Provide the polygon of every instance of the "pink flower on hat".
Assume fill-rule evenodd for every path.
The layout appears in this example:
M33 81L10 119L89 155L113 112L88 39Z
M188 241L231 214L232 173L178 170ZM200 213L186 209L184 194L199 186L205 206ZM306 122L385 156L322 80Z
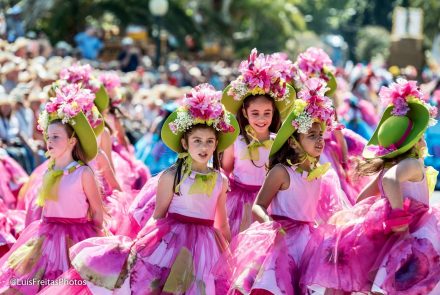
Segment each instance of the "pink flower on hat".
M74 65L68 68L61 70L60 74L60 78L69 82L70 83L87 83L90 79L91 74L92 70L91 66L88 64L83 66L79 65Z
M92 67L88 64L84 65L74 65L66 69L63 69L60 73L60 78L68 82L69 83L76 84L80 83L83 87L89 89L94 93L98 91L101 86L101 82L92 76Z
M293 63L280 53L266 56L263 54L258 54L257 50L253 49L248 59L240 63L239 70L241 75L231 83L231 87L228 92L235 100L241 100L249 93L254 95L261 94L267 94L276 100L279 101L286 99L289 93L287 91L287 84L292 78Z
M199 118L203 120L209 120L214 119L222 115L223 110L222 106L220 102L221 98L221 91L216 91L214 87L208 84L202 84L192 89L189 93L187 93L184 99L184 105L186 105L191 115L195 118Z
M186 94L183 102L183 106L177 110L177 118L169 124L170 129L173 133L184 132L192 126L196 124L206 124L213 127L217 130L223 132L234 132L234 127L230 124L229 119L223 105L221 103L221 91L216 91L214 87L208 84L202 84L193 88L190 92Z
M332 61L325 51L320 48L310 47L304 52L299 55L295 64L297 69L295 71L300 71L305 75L300 75L301 81L303 82L307 79L311 77L318 77L327 81L328 79L324 72L325 67L326 69L333 70L333 65Z
M105 72L107 73L103 73L99 76L99 80L102 84L106 90L109 96L110 102L112 106L116 106L120 104L122 101L122 95L120 87L121 85L120 78L117 73L113 72Z
M315 121L323 122L331 130L336 128L340 128L335 121L335 111L331 99L324 95L328 89L324 80L317 78L310 78L304 82L304 86L298 94L298 101L295 102L295 110L298 114L291 124L301 133L306 133Z
M418 87L416 81L408 81L404 79L397 79L397 83L393 83L388 87L382 86L380 91L379 96L384 106L393 105L394 107L391 113L396 116L402 116L406 115L409 110L408 104L407 104L409 100L417 100L424 103L423 98L423 94Z
M99 80L103 85L108 92L109 92L116 88L121 86L120 78L119 77L115 72L105 72L107 73L103 73L99 76Z

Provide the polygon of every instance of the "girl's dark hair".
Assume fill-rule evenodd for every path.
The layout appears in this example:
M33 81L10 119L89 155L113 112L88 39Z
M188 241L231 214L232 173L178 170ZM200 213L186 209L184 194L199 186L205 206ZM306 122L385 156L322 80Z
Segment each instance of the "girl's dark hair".
M173 188L173 193L175 190L176 186L180 183L182 175L182 169L184 161L184 159L177 159L176 163L167 170L173 169L177 169L174 177ZM219 132L215 130L212 126L209 126L205 124L198 124L194 125L188 130L184 133L183 137L187 143L189 137L195 130L204 129L209 129L214 131L216 139L218 140L219 136ZM220 163L218 150L217 149L214 151L213 158L213 168L217 170L221 169L220 168ZM179 192L176 193L179 194Z
M75 132L74 136L77 140L77 141L72 151L72 156L75 161L81 161L86 164L87 163L87 159L84 151L82 147L81 146L79 139L76 133ZM62 125L67 133L67 138L71 138L74 132L74 130L71 125L62 123L62 120L58 119L56 119L49 124L55 124Z
M236 115L237 119L240 129L240 134L244 137L247 146L251 141L246 132L245 128L249 123L248 119L244 116L243 111L244 110L246 111L249 107L250 103L260 97L264 97L271 102L273 110L273 114L271 123L269 127L269 131L273 133L277 133L281 125L281 117L279 112L276 107L274 99L267 95L250 95L244 99L242 107L238 111ZM259 168L251 158L253 165Z
M361 158L355 158L356 166L356 174L359 176L371 176L376 174L384 169L395 165L401 161L407 158L412 157L419 157L415 146L406 152L393 158L388 159L384 158L365 159Z
M278 164L282 164L288 166L290 166L290 164L294 164L299 163L299 159L301 155L298 152L298 151L291 147L289 143L289 139L288 139L279 150L273 155L269 158L269 170L273 168L274 166ZM299 142L299 134L295 131L292 136Z

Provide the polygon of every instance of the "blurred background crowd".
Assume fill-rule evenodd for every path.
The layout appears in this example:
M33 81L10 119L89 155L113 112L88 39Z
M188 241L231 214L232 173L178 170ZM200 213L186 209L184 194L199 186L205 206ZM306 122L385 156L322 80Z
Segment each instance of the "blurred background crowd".
M221 0L200 1L190 0L94 1L24 0L20 1L0 1L0 156L7 154L15 159L29 174L45 159L45 148L41 133L37 129L38 114L47 98L50 85L58 79L61 70L75 64L90 64L98 73L112 71L120 77L123 101L115 111L125 128L127 144L135 147L137 158L149 166L152 174L156 174L175 160L175 155L160 142L160 129L164 118L177 107L179 100L191 86L206 82L221 90L237 75L238 61L255 47L261 52L286 52L291 60L310 46L321 47L328 53L336 67L338 89L334 97L339 121L365 138L370 138L382 111L377 95L381 86L386 86L399 77L419 81L428 100L435 105L440 104L440 29L439 22L440 4L436 1L365 1L357 0L335 1L322 0L312 1L286 0L239 1ZM440 126L436 125L427 132L429 148L428 164L440 170Z

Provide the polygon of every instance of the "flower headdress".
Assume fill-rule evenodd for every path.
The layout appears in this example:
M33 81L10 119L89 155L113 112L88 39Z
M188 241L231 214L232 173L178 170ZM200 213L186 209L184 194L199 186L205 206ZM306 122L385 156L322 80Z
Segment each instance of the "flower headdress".
M231 82L230 87L227 94L231 96L238 101L243 100L249 93L256 95L268 94L276 101L281 101L288 100L290 94L287 85L292 79L292 74L293 65L291 61L279 54L271 55L258 54L257 50L254 48L246 61L242 61L239 67L239 70L241 74L235 81Z
M430 116L429 126L432 126L436 124L435 118L437 114L437 108L431 105L425 101L424 96L422 92L417 85L417 81L408 81L404 79L400 78L395 82L397 83L393 83L388 87L382 86L379 93L379 96L382 102L385 107L392 105L393 107L391 114L395 116L405 116L410 109L407 103L416 102L421 103L429 110Z
M320 48L310 47L304 52L299 55L294 65L294 83L297 89L301 89L305 82L310 78L319 78L323 80L330 85L328 91L333 92L336 87L336 82L332 73L335 71L332 61L325 51Z
M427 127L436 124L437 108L424 101L424 96L418 87L416 81L408 81L404 79L398 79L397 83L393 83L388 87L382 87L379 93L379 96L386 108L374 133L363 151L363 157L369 159L377 157L384 158L393 158L406 152L413 148L423 135ZM418 158L423 154L417 154Z
M60 74L60 78L70 83L80 83L83 87L88 89L92 91L93 93L97 93L101 86L101 82L92 75L92 67L88 64L84 65L74 65L68 68L61 70Z
M208 84L201 84L201 85L194 87L190 92L186 94L183 102L183 106L177 110L177 118L168 125L174 134L187 131L193 125L202 123L214 127L215 130L226 133L230 132L234 132L234 128L230 123L229 119L225 111L224 106L220 103L221 95L221 91L216 91L214 87Z
M303 89L298 93L298 97L295 101L294 106L292 111L295 115L295 119L292 121L292 125L301 133L307 133L312 126L314 122L319 122L325 125L329 130L336 128L337 124L335 120L335 112L331 99L324 95L328 89L325 82L318 78L312 78L305 81Z
M60 103L64 103L68 108L73 106L69 106L70 103L75 106L79 106L81 110L84 114L89 122L92 128L96 129L100 127L103 123L103 119L94 103L95 95L90 89L84 88L82 84L70 84L65 80L58 80L51 85L51 93L53 96L48 104L49 109L53 110L57 108ZM66 98L63 101L62 97Z
M64 124L76 125L74 119L81 111L89 109L93 106L94 94L88 89L84 89L78 84L64 84L54 89L55 93L55 96L51 98L40 115L38 121L38 127L41 131L46 132L50 119L50 114L56 114L57 118L61 119Z
M99 80L102 84L106 90L109 96L110 102L111 105L115 107L116 106L120 104L123 100L123 93L121 87L121 83L120 78L117 73L113 72L104 72L106 73L102 73L99 77Z

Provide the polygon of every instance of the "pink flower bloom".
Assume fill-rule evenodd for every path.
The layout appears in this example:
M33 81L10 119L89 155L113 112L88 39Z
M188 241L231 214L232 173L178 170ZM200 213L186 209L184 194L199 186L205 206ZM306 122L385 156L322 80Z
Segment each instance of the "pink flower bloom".
M332 102L329 98L324 95L327 90L326 84L324 80L317 78L310 78L304 82L304 86L302 90L298 93L298 98L304 100L307 104L305 110L311 117L325 123L330 130L337 127L336 123L334 121L334 117L335 111L333 107Z
M324 73L324 68L328 68L330 71L334 68L331 60L324 50L314 47L310 47L304 52L299 55L295 64L298 69L302 72L305 73L306 77L302 77L302 82L306 78L314 77L318 77L325 80L329 80Z
M394 99L394 105L393 109L391 113L396 116L405 116L409 110L408 104L407 103L405 99L401 97Z
M239 67L239 70L241 74L241 80L236 80L231 83L232 88L236 88L240 87L241 83L244 83L249 91L259 88L265 93L273 95L276 98L282 98L286 92L286 82L290 82L292 80L293 64L285 55L278 53L266 56L263 54L258 54L257 50L253 49L249 57L246 61L242 61Z
M92 70L91 66L88 64L83 66L79 65L74 65L66 69L63 69L60 73L60 78L64 80L66 80L70 83L86 83L89 81L91 74Z
M99 80L104 86L107 91L107 92L111 92L114 89L121 86L121 84L119 76L114 72L107 72L105 73L104 73L99 76Z
M414 98L419 100L423 103L423 93L419 89L416 81L408 81L404 79L397 79L397 83L393 83L388 87L382 86L379 93L379 96L384 106L394 105L393 115L405 115L409 109L407 103L410 98Z

